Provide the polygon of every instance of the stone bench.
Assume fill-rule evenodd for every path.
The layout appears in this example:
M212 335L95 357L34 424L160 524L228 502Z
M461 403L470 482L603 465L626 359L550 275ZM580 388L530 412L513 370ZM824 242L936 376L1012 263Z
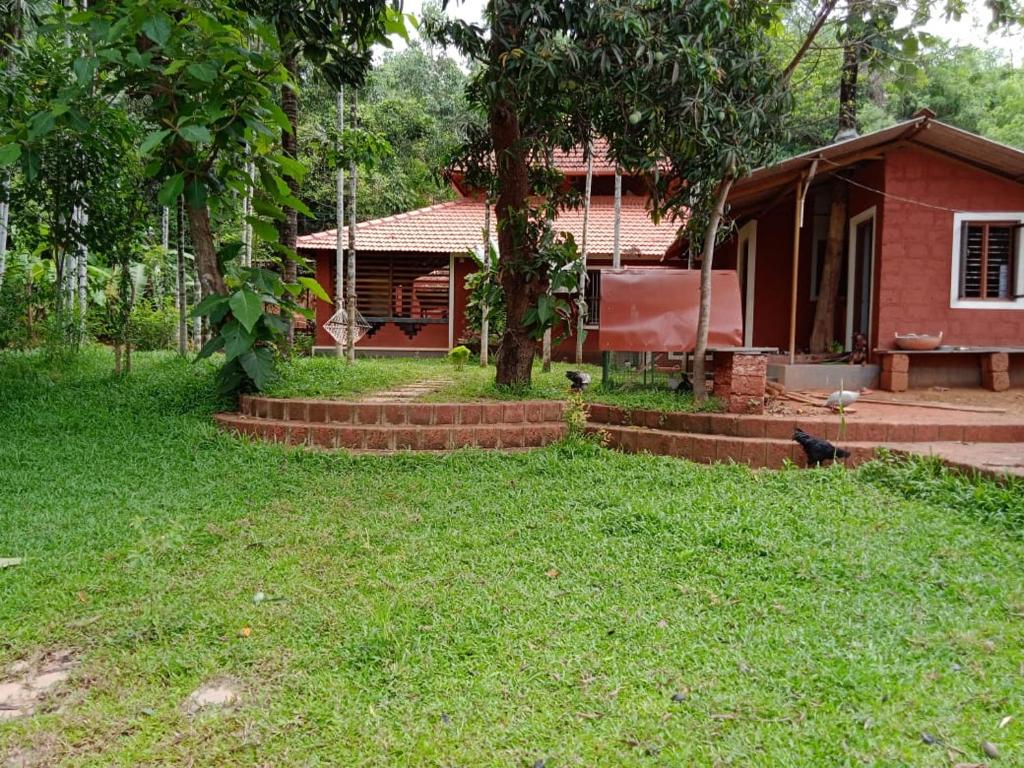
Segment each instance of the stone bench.
M911 359L923 356L955 356L972 355L978 357L980 369L982 386L992 391L1004 391L1010 388L1010 372L1009 355L1014 354L1024 354L1024 348L968 347L941 347L934 350L921 351L911 350L876 349L875 353L880 358L881 364L880 389L896 392L906 391L909 387L909 382Z

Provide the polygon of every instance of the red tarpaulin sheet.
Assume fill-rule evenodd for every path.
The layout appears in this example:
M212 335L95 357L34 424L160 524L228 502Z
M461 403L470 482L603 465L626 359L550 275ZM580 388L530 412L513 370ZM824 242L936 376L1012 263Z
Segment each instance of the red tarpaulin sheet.
M599 350L605 351L668 352L691 352L695 349L699 307L700 275L699 270L626 268L619 270L601 270L601 284ZM712 270L711 318L708 348L738 347L742 345L742 309L737 273L731 270Z

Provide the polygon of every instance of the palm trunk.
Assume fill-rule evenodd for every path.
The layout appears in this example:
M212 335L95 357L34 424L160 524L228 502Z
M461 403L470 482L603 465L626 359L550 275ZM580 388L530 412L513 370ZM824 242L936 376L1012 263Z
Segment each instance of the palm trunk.
M718 229L724 214L725 205L733 183L733 177L726 177L722 182L710 217L704 233L700 282L700 298L698 322L693 368L694 373L693 384L695 400L702 401L707 398L705 357L706 357L709 332L712 295L711 276Z
M833 186L827 242L820 281L810 342L811 353L825 353L834 336L835 315L842 265L844 234L846 221L847 199L846 184L840 181Z
M88 259L89 255L88 246L83 243L80 247L77 258L77 301L79 316L79 323L80 331L84 335L86 327L88 275ZM88 224L88 214L83 208L80 212L80 220L83 225Z
M177 241L176 246L176 304L178 316L178 353L183 356L187 354L188 341L187 336L187 305L185 279L184 236L184 198L179 198L177 207L176 234Z
M548 327L544 331L542 339L542 372L550 372L552 360L552 328Z
M351 363L355 361L356 303L356 232L357 212L356 208L357 198L357 170L354 158L350 163L349 172L349 205L347 299L346 303L347 311L347 342L346 352L347 360ZM350 124L352 129L356 129L358 119L356 94L354 92L350 101Z
M297 63L297 54L293 50L286 55L284 65L290 76L290 82L282 84L281 99L281 107L291 127L291 131L282 133L282 149L284 156L294 160L298 159L298 102L296 89L298 80ZM280 225L280 242L294 253L297 244L298 214L294 208L285 207L285 218ZM292 258L287 258L284 267L284 282L294 284L297 279L297 254ZM287 344L289 351L294 343L294 320L290 315L288 319ZM288 177L289 190L294 197L298 192L298 185L295 179Z
M335 306L340 309L345 307L345 298L344 291L345 287L344 268L345 245L342 238L345 220L345 173L344 166L339 154L336 172L336 239L335 262ZM338 135L338 150L341 146L341 136L344 129L344 87L338 90L336 101L336 127ZM335 347L335 357L342 358L345 354L345 346L338 342Z
M587 274L587 242L590 206L591 202L592 178L593 165L592 160L592 145L588 142L587 151L587 167L581 241L580 275L578 290L576 340L575 362L578 366L583 363L584 327L588 308L586 300ZM618 198L621 206L621 183L617 186L620 192ZM617 230L619 222L616 218L615 225Z

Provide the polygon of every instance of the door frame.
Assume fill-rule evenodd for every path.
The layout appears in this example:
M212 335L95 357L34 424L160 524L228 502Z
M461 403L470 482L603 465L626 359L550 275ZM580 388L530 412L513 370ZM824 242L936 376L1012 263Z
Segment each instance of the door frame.
M746 287L744 300L743 337L744 346L753 347L753 330L755 291L757 231L757 220L753 219L740 229L737 236L737 272L739 284L743 284L744 273L749 265L749 272L746 276ZM748 243L748 257L746 261L742 260L744 242Z
M867 221L872 221L872 233L870 255L870 271L867 322L867 335L870 348L873 328L873 307L875 296L876 253L877 233L877 206L872 206L849 219L848 246L848 259L846 323L846 333L845 346L847 351L851 351L853 340L854 306L856 293L856 269L858 261L858 226Z

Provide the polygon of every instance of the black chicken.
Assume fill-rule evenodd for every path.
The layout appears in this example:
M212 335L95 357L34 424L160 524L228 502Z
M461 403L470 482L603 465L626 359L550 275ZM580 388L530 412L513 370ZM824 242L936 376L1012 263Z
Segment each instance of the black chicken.
M826 441L813 436L798 428L794 431L793 440L799 443L805 452L809 466L820 466L822 462L849 457L850 453Z
M566 372L565 376L571 383L571 389L574 391L582 391L591 381L591 375L585 372L571 370Z

